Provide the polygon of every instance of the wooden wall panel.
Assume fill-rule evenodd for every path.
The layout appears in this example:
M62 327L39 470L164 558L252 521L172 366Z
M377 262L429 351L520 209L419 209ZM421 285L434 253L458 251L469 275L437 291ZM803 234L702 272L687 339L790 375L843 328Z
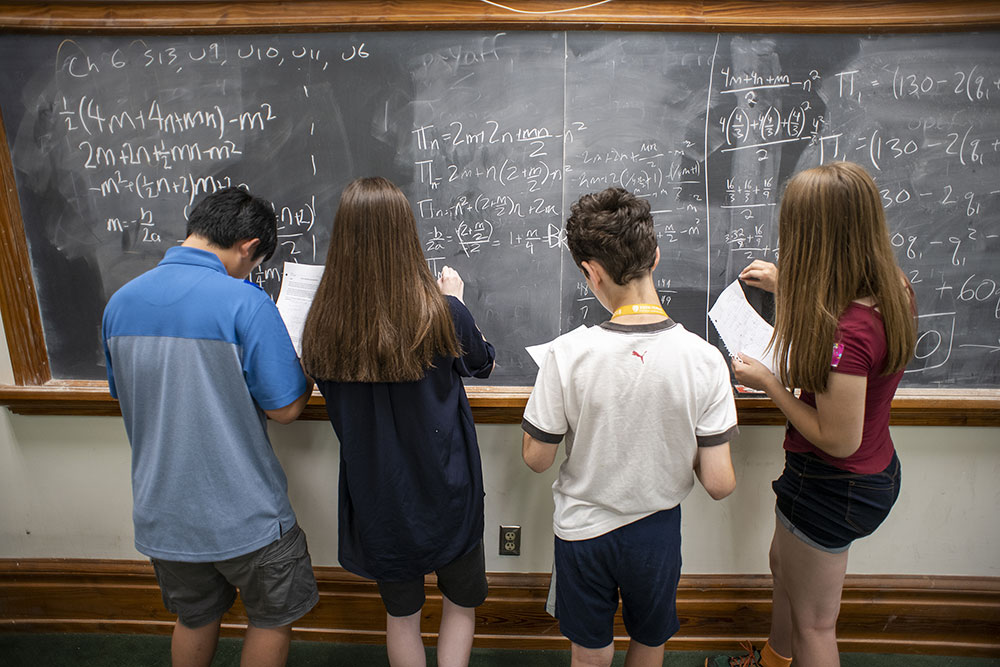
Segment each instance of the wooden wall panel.
M842 651L1000 657L1000 578L877 576L851 575L847 577L838 631ZM145 562L85 560L0 560L0 632L84 632L165 634L171 631L173 618L163 607L151 567ZM747 638L762 643L768 630L770 607L770 577L758 575L683 575L677 598L682 630L667 644L673 650L728 650ZM476 646L527 649L568 649L568 644L543 608L548 586L548 574L489 574L491 590L487 602L477 610ZM322 598L318 606L295 626L296 639L384 644L384 611L374 584L334 567L315 568ZM440 617L440 595L429 577L423 617L424 637L432 643ZM239 602L224 619L223 634L240 636L247 620ZM626 634L619 614L615 626L616 645L626 647Z

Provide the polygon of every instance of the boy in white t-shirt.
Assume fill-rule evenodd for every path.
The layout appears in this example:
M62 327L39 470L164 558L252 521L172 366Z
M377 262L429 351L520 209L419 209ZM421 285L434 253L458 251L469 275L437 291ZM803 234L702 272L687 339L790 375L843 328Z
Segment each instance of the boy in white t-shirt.
M648 202L616 187L598 193L584 196L573 206L566 227L569 249L594 295L613 316L607 323L559 336L548 350L524 413L523 459L535 472L543 472L554 463L560 441L566 439L566 455L554 484L555 604L561 632L572 641L572 665L610 665L614 656L613 623L620 594L625 626L631 639L626 665L662 665L665 641L679 629L675 604L680 567L680 503L693 487L695 475L713 498L722 499L736 488L728 441L737 433L737 419L727 363L717 349L671 320L661 308L651 275L660 258Z

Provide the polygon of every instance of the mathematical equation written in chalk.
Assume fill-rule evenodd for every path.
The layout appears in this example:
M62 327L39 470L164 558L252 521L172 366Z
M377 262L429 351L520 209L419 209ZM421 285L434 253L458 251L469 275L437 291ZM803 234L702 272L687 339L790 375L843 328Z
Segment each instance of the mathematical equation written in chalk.
M341 34L45 38L11 35L3 53L30 53L31 57L4 59L3 107L15 170L42 183L55 172L63 185L40 194L19 186L24 211L47 211L58 204L75 215L54 209L46 232L61 251L95 259L108 293L184 239L186 215L200 196L235 185L271 200L279 223L279 247L273 260L255 269L250 279L276 296L283 262L323 263L341 188L355 176L387 175L405 190L417 221L419 241L432 273L446 264L457 265L484 300L505 303L495 272L509 266L516 294L554 294L559 329L604 317L569 256L564 223L579 196L618 186L648 201L662 258L654 276L661 303L679 312L687 327L707 337L709 300L752 260L779 261L777 221L784 184L796 170L841 159L861 163L875 178L897 256L919 299L922 335L911 377L924 373L930 383L970 382L961 355L991 355L1000 349L1000 67L993 34L907 36L688 35L527 32ZM503 323L534 314L500 305L495 318ZM113 267L126 256L129 275ZM10 106L27 99L23 112Z

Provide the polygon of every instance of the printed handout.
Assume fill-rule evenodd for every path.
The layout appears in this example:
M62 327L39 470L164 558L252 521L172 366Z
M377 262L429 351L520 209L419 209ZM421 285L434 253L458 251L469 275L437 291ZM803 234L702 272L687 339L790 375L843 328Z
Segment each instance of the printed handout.
M324 270L324 265L313 265L285 262L279 296L276 304L297 353L301 356L302 335L306 318Z

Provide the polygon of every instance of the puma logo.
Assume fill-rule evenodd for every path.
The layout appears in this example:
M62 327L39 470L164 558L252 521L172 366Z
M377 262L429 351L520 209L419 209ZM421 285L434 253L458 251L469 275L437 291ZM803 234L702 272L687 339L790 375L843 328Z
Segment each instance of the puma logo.
M636 351L632 351L632 355L638 357L643 364L644 366L644 357L647 351L645 351L641 354L640 354Z

